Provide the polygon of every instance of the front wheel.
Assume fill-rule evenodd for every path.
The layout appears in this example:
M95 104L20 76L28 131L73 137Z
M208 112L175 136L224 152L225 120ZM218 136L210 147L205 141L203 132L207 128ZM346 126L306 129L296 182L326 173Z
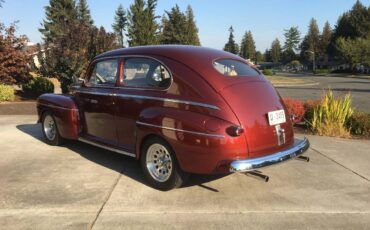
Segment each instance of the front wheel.
M49 145L52 145L57 146L62 144L63 143L63 139L60 135L58 131L58 128L54 118L52 114L48 112L45 112L42 117L42 129L45 140Z
M188 177L188 174L182 171L179 166L176 159L173 151L169 144L163 140L159 138L155 137L150 139L143 144L141 155L141 166L144 174L151 186L157 189L165 191L172 190L170 189L181 187L185 182Z

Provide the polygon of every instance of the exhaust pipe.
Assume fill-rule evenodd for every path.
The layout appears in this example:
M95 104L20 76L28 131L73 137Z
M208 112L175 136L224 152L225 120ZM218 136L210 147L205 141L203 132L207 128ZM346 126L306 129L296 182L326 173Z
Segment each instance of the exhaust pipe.
M299 156L294 159L307 162L311 161L310 160L310 158L305 156Z
M263 174L257 171L253 171L249 172L245 172L245 175L252 177L256 179L261 180L265 182L268 182L269 180L269 176Z

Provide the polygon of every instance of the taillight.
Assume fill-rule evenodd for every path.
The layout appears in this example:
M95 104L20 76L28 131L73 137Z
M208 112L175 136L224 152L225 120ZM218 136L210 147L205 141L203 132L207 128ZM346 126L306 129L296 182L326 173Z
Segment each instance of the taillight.
M244 133L244 129L242 127L238 126L231 126L227 128L226 131L227 134L234 137L239 136Z

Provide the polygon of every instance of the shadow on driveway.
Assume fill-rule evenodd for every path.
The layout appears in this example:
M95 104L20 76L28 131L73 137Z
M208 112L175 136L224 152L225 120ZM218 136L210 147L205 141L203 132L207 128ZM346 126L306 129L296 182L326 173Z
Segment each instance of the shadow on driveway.
M76 153L77 153L86 159L90 161L115 171L133 179L143 184L148 185L141 171L140 164L136 159L113 152L106 150L81 142L77 141L70 140L65 142L63 146ZM216 175L196 175L194 173L183 187L199 186L210 191L219 192L218 190L205 185L203 184L211 181L219 179L230 174ZM25 133L42 142L44 142L44 138L41 129L41 124L24 124L15 126L17 129Z

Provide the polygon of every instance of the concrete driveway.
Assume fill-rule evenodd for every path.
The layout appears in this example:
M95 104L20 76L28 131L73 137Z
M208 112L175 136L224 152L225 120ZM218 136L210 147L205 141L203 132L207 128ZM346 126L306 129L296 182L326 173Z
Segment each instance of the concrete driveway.
M167 192L160 192L147 186L140 171L138 163L132 159L78 142L69 142L63 147L52 147L43 143L40 127L35 121L36 116L0 116L0 229L154 229L317 229L368 229L370 224L370 141L350 140L309 136L312 146L308 153L312 162L293 161L263 170L270 178L270 183L265 183L242 174L235 174L224 176L193 176L186 187Z

